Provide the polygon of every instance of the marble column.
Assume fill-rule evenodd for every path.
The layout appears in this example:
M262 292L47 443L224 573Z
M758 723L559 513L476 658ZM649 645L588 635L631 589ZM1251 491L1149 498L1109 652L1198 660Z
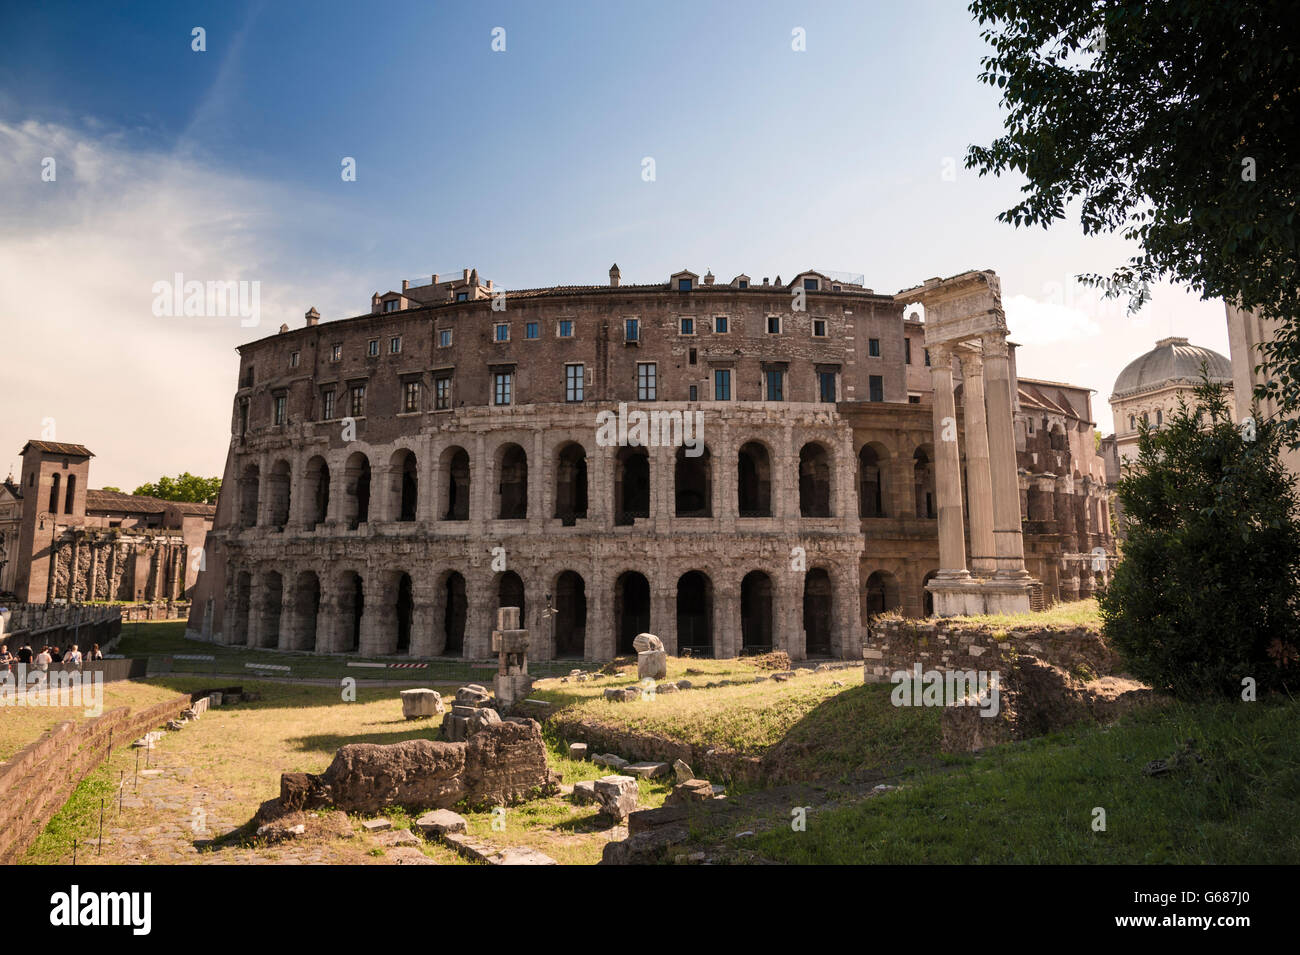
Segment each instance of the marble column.
M970 577L965 561L960 454L956 434L956 414L952 367L953 350L949 345L930 346L933 393L933 431L935 439L935 474L940 556L939 578L964 579Z
M989 332L982 337L987 393L989 447L991 466L996 564L998 577L1017 579L1029 578L1024 563L1013 416L1009 352L1004 332Z
M966 474L968 482L969 520L971 545L970 570L975 576L990 577L996 571L991 470L984 389L984 366L982 354L962 348L958 353L963 375L964 432L966 453Z

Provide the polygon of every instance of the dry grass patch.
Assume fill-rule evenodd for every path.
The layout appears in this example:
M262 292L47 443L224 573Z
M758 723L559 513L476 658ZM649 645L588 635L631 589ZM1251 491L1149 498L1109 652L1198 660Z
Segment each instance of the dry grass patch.
M63 721L85 722L96 717L87 715L84 706L62 707L0 705L0 761L8 759L26 746L35 741L49 728ZM116 681L103 684L103 712L126 705L134 712L173 698L177 691L165 687L138 681Z

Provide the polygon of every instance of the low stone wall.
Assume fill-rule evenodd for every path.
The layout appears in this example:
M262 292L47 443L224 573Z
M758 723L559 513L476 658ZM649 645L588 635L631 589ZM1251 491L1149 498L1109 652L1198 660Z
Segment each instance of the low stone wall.
M113 747L127 745L145 732L165 724L191 706L191 696L183 694L133 714L126 706L111 710L96 719L79 724L71 721L59 723L0 767L0 864L14 864L35 840L82 779L104 760Z
M64 647L76 642L83 651L98 643L102 650L120 635L122 615L121 607L103 607L79 605L43 605L28 604L9 607L10 615L0 639L13 653L26 642L39 649L40 644Z
M1074 675L1086 678L1111 674L1119 664L1118 656L1107 646L1099 632L1085 628L1044 628L1000 630L985 626L973 627L937 619L925 620L877 618L864 644L864 677L867 682L887 682L892 674L900 670L912 670L918 662L923 670L1000 670L1020 655L1032 656Z

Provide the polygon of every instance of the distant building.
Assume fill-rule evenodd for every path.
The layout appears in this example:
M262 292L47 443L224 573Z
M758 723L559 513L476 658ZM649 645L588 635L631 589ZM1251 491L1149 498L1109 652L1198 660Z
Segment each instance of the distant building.
M1239 421L1252 414L1254 387L1267 381L1267 376L1255 370L1264 359L1259 347L1265 342L1273 340L1275 323L1262 318L1252 311L1241 309L1229 304L1226 309L1231 359L1231 371L1235 395L1235 411ZM1300 474L1300 450L1291 450L1283 453L1283 461L1292 474ZM1277 415L1276 403L1270 399L1260 404L1259 413L1264 419Z
M20 478L8 477L0 486L0 593L12 593L22 602L148 601L187 598L197 578L198 566L189 556L199 551L215 515L215 505L177 502L88 488L91 451L83 445L32 440L23 446Z

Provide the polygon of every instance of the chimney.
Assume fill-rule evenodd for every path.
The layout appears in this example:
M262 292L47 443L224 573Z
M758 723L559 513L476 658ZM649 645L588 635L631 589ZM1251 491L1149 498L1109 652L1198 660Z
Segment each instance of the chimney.
M403 279L401 284L401 288L403 292L407 291L409 287L409 280Z
M279 330L279 334L286 334L289 330L289 325L282 323Z
M437 273L433 273L431 277L433 285L437 285L439 277Z
M467 267L463 271L463 275L462 282L468 283L469 279L470 271Z
M764 277L762 281L763 286L767 286L771 283L769 283L769 279L768 277Z
M618 287L620 284L621 274L616 262L609 268L610 287Z
M313 306L305 314L305 324L309 327L315 326L318 324L320 317L318 310Z
M493 289L493 280L489 279L486 284L487 289L490 291Z

